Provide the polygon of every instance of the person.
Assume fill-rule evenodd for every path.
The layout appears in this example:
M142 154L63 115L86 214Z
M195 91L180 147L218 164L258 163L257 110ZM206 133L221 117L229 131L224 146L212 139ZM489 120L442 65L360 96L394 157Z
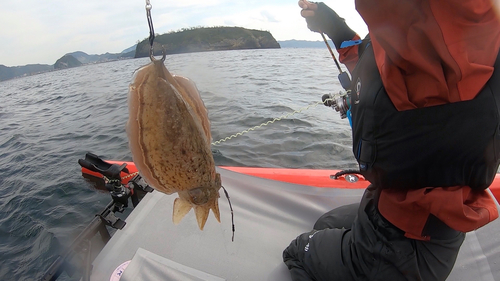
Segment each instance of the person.
M500 23L494 1L456 0L356 0L356 8L368 27L369 35L362 40L337 13L323 3L316 3L300 0L301 14L312 31L327 33L339 53L339 60L346 65L352 77L349 95L352 115L353 151L361 172L371 183L362 196L360 203L339 207L321 216L314 225L312 231L298 235L282 253L293 280L445 280L452 270L466 233L479 228L499 217L495 202L487 189L497 172L500 161Z

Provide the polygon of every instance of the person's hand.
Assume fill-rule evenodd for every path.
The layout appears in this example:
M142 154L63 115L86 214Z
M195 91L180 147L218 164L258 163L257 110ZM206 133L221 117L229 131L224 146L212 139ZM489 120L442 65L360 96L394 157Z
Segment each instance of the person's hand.
M299 0L298 5L302 8L301 12L301 16L305 18L312 17L316 16L315 15L315 11L316 11L318 6L317 5L316 3L312 3L306 0Z
M314 3L307 0L299 0L298 5L302 8L301 12L301 16L305 18L309 29L314 32L322 32L330 37L338 50L343 42L350 40L356 36L356 33L346 25L345 20L339 16L336 12L322 2Z
M301 16L305 18L307 23L308 28L312 31L316 32L320 32L321 31L318 25L318 23L316 17L316 12L318 8L318 6L316 3L312 3L306 0L299 0L298 5L302 8L301 12Z

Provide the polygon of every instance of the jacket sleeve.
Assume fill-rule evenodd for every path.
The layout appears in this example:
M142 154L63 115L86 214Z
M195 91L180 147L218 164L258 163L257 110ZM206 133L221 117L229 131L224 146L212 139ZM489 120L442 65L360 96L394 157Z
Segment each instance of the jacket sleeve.
M359 46L361 45L353 45L355 46L351 46L343 48L337 48L337 52L339 53L339 61L345 65L346 65L347 69L352 73L359 59ZM350 40L359 40L360 38L357 34Z

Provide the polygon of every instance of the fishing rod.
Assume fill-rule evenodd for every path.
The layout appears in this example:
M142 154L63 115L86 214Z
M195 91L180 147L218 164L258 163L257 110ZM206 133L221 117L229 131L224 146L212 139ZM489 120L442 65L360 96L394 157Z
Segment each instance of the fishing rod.
M320 32L321 35L334 61L340 73L342 73L343 72L338 61L337 60L330 46L327 41L326 37L325 37L323 32Z
M330 46L323 32L319 31L334 61L338 69L340 74L339 73L338 78L343 88L347 91L350 89L351 85L351 81L349 76L348 73L343 71Z

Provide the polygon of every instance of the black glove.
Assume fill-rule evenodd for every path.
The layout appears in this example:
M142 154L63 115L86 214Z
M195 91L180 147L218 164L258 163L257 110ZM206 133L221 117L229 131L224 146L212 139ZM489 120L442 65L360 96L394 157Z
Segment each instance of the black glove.
M335 45L338 50L341 44L345 41L352 40L356 33L346 24L344 19L342 18L334 11L321 1L320 3L316 3L318 7L316 11L314 17L307 17L306 21L310 30L318 32L322 32L328 35L331 39Z

